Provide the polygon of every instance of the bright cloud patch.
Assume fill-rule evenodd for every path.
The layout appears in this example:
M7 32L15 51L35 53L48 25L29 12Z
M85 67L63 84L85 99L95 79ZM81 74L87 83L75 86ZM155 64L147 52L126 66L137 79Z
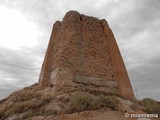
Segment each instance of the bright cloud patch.
M7 47L11 49L16 50L23 46L28 47L32 47L36 45L37 43L36 39L37 39L39 33L36 29L36 24L29 22L24 15L23 15L18 11L11 9L9 9L5 7L0 7L0 41L0 46Z

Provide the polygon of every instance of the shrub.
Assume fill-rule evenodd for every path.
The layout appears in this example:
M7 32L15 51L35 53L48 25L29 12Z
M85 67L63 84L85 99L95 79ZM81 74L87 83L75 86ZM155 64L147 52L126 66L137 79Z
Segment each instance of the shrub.
M107 107L112 109L115 110L117 109L116 102L117 102L115 98L116 97L110 96L100 95L99 98L100 103L99 104L103 107Z
M117 109L116 102L116 101L115 97L111 96L100 95L94 96L88 93L84 92L79 92L75 93L75 94L71 96L69 103L68 104L70 105L66 106L69 108L66 111L70 113L72 113L76 111L81 112L79 111L89 110L93 110L98 109L102 107L107 107L112 109L115 110Z
M71 107L72 111L83 111L89 109L91 107L91 103L93 99L92 96L86 93L80 92L76 93L75 95L71 96L71 101L70 99L69 106Z
M160 103L158 103L158 102L154 100L149 98L146 98L139 102L140 104L141 105L145 107L146 107L146 112L152 114L159 114L160 116Z

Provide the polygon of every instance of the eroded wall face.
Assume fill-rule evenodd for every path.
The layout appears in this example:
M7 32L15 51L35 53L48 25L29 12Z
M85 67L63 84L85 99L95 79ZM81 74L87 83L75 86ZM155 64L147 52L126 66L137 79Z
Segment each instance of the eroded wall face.
M61 23L59 22L55 24L53 30L48 48L41 72L42 73L40 81L42 87L44 83L48 84L52 84L55 86L74 86L75 83L86 85L91 85L97 87L96 89L100 89L103 88L103 90L113 92L117 94L122 94L128 98L134 96L126 70L118 48L119 47L113 44L117 44L116 43L107 24L103 21L98 20L97 18L81 15L77 12L68 12ZM125 82L124 87L131 91L127 95L123 94L124 90L123 91L123 83L121 82ZM44 73L49 74L45 77ZM121 67L119 68L116 67Z

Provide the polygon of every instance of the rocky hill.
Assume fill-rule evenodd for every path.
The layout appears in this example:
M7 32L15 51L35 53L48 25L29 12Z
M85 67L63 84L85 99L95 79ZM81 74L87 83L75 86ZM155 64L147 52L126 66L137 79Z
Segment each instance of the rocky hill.
M150 113L160 113L160 103L153 101L147 104L152 106L146 106L141 103L145 103L144 101L130 100L128 100L120 96L110 95L112 94L106 94L98 92L91 92L82 90L69 93L62 94L57 96L57 95L52 94L55 88L51 87L41 87L37 84L34 84L33 86L25 88L12 94L8 97L7 98L0 101L0 120L135 120L139 119L135 117L132 118L125 115L136 113L140 114L141 113L146 114L147 112ZM158 120L158 118L154 118L156 119L150 119L153 120ZM142 119L145 120L151 120L149 119Z
M136 120L140 120L139 115L149 113L160 115L160 103L151 99L145 99L141 101L137 101L134 96L128 75L115 39L113 34L106 20L100 20L94 17L83 15L75 11L69 11L65 16L62 22L58 21L54 24L53 29L40 74L39 82L29 87L27 87L22 90L15 92L6 98L0 101L0 120ZM142 120L158 120L158 116L152 116L152 118L146 118Z

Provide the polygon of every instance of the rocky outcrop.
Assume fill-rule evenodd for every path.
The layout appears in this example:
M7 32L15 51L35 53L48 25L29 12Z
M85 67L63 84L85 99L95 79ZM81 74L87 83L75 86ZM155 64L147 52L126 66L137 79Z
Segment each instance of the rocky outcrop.
M97 86L96 89L99 89L101 87L106 87L106 91L121 95L126 98L130 99L134 98L133 92L127 72L119 50L116 41L112 32L108 25L106 20L102 19L102 20L96 19L98 18L82 15L75 11L69 11L65 16L62 22L57 21L54 25L50 40L44 61L41 71L39 82L41 86L47 86L51 85L56 89L68 87L74 88L78 84L83 84L88 85Z
M82 88L78 91L73 90L71 94L66 91L66 93L59 95L53 94L54 88L55 87L41 87L37 84L35 84L31 86L23 89L12 94L8 97L0 101L0 120L107 120L119 120L117 119L124 120L136 120L139 118L135 117L125 117L125 114L141 113L145 113L146 108L145 107L140 105L137 100L134 102L117 96L109 95L102 94L103 89L102 88L100 93L99 91L101 90L92 92L88 90L88 91L83 90L85 86L79 85ZM159 120L159 118L154 118L151 120ZM95 89L91 86L87 89ZM156 105L159 105L158 101Z

